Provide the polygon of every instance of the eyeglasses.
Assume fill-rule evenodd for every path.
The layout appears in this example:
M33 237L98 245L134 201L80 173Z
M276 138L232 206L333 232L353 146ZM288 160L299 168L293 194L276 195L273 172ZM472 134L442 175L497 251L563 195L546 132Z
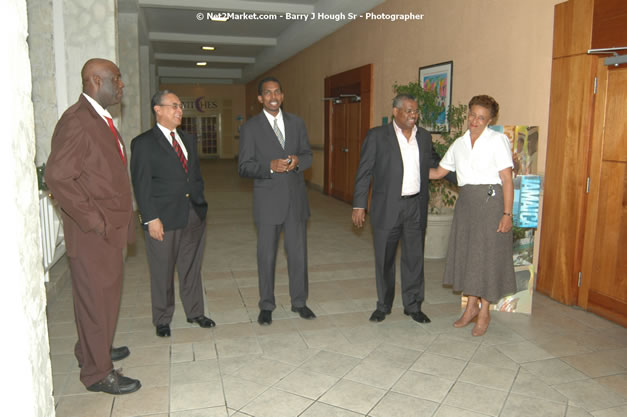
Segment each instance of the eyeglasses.
M172 104L159 104L159 106L164 107L164 106L171 107L175 110L179 109L183 110L183 104L181 103L174 103Z
M479 116L474 113L470 112L468 115L469 120L470 118L479 120L482 123L484 123L491 120L483 116Z
M419 113L417 109L401 109L405 114L410 115L418 115Z

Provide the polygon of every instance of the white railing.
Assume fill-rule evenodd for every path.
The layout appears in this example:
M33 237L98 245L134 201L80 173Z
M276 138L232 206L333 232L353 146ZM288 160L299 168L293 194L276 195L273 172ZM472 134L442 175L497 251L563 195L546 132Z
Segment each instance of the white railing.
M39 191L40 199L40 231L42 243L43 257L43 263L45 275L45 282L49 282L49 271L52 267L65 253L65 247L62 223L61 219L47 191Z

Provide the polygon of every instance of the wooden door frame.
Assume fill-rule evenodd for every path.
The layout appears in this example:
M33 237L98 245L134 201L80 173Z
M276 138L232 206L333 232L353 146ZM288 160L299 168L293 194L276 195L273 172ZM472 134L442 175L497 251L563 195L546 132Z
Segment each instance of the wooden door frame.
M324 93L326 98L337 96L340 94L355 94L361 96L361 103L360 144L362 143L366 133L370 127L373 113L372 88L373 64L369 64L339 73L325 78L325 86ZM324 139L324 193L328 195L330 190L330 184L333 180L332 175L332 164L330 143L332 139L332 133L330 120L331 116L331 104L330 100L325 100L324 104L325 108Z

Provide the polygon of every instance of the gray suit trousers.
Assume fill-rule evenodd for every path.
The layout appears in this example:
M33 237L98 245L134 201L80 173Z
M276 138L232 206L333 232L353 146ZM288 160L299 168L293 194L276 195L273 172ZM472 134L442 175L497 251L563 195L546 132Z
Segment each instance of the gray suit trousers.
M179 292L185 312L187 318L194 318L204 314L204 307L201 270L206 221L202 222L190 204L188 222L185 228L165 231L164 241L158 241L150 237L149 232L145 230L146 249L151 277L151 291L153 324L156 326L170 323L174 312L174 272L175 266L178 273L179 281Z
M424 230L420 228L420 210L418 197L401 201L402 206L397 221L391 229L378 229L373 227L375 254L375 261L376 283L378 300L376 309L389 313L392 307L395 294L395 260L399 239L401 243L401 286L403 306L409 312L416 312L421 310L421 306L424 299Z
M308 295L307 241L307 231L306 220L300 220L296 218L294 211L290 205L285 222L281 225L257 223L258 234L257 255L260 300L259 305L260 310L274 310L276 306L274 292L276 259L280 234L283 228L284 234L284 246L287 254L290 298L293 306L298 307L305 306Z

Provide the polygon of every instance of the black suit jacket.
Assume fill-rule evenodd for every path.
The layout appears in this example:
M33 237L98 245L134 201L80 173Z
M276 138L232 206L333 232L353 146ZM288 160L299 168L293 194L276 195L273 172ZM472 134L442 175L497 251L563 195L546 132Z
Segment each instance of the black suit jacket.
M240 130L240 144L238 170L241 177L254 178L253 203L253 213L256 224L282 224L285 220L289 206L293 210L299 220L304 221L308 218L310 214L306 187L304 179L303 171L311 167L313 159L304 122L300 117L283 111L283 119L285 127L285 149L282 148L263 110L244 124ZM270 162L275 159L285 159L290 155L297 155L299 159L298 169L285 173L271 173Z
M399 144L392 123L370 129L361 148L360 164L356 175L353 202L353 208L367 208L369 188L372 180L371 221L372 227L388 229L393 227L400 213L403 175L403 163ZM416 137L419 150L419 156L421 187L419 196L420 214L420 228L425 229L426 225L429 195L428 179L430 168L439 166L440 157L433 148L431 134L423 128L417 127ZM448 180L452 179L449 173Z
M157 218L161 220L165 231L184 228L187 224L190 203L202 221L206 218L207 204L204 197L204 185L200 170L196 137L176 129L188 153L188 172L186 173L174 149L156 124L153 128L141 134L132 140L131 147L131 176L136 199L140 213L140 220L143 224Z

